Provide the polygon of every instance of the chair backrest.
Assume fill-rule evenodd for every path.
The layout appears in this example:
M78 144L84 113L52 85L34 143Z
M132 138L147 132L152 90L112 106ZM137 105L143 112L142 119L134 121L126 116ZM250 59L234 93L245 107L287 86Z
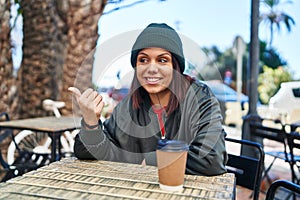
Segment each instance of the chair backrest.
M281 187L286 189L294 193L300 194L300 185L298 185L292 182L285 180L277 180L272 183L269 188L266 195L266 200L274 200L275 198L276 191Z
M253 190L253 200L257 200L259 196L260 187L264 160L264 153L262 147L259 143L246 140L241 140L230 138L225 138L228 144L233 143L239 144L241 149L243 145L249 148L253 148L257 155L257 157L250 157L238 154L238 155L232 153L228 153L228 161L226 165L227 171L236 175L236 184L252 190Z
M285 143L287 137L286 136L286 131L285 133L284 129L280 129L272 127L265 126L260 123L256 122L250 122L249 127L250 125L250 129L251 135L265 139L268 139L282 143Z
M295 162L294 157L294 149L296 149L300 150L300 133L298 132L290 132L287 137L288 137L288 143L290 150L291 158L291 162L293 163Z
M283 125L282 128L278 128L270 127L263 125L257 122L250 122L249 127L250 125L250 131L251 135L258 137L262 140L264 139L268 139L282 144L284 154L286 159L288 160L288 153L287 149L288 145L288 135Z

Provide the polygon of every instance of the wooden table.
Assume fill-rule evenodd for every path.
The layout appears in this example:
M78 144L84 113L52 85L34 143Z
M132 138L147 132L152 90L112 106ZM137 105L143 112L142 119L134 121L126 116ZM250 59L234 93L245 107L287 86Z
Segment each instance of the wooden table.
M0 122L0 129L4 128L8 128L22 130L30 130L35 132L39 132L48 133L49 137L51 137L52 141L51 146L51 161L55 161L60 159L61 157L61 153L60 136L63 132L75 130L75 129L80 128L80 118L78 117L70 117L64 116L59 118L55 117L44 117L24 119L19 120L15 120Z
M224 200L229 199L234 199L235 183L235 179L234 174L229 173L217 176L208 177L202 176L185 175L185 181L183 190L178 192L172 192L164 191L159 188L157 172L157 167L105 161L84 161L73 158L65 158L60 161L54 162L49 165L27 173L22 176L11 179L5 183L0 183L0 199L43 199L45 198L54 199L145 199L206 199L213 200L220 199Z

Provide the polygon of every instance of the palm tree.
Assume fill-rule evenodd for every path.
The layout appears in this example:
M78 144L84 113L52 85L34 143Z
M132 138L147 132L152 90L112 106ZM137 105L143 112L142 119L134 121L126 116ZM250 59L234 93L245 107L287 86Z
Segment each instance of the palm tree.
M42 106L42 100L47 98L64 101L67 105L62 111L62 115L81 114L73 110L72 99L71 95L67 92L67 88L74 85L82 90L88 87L92 87L92 77L93 57L99 35L98 32L98 24L99 18L102 14L106 14L147 1L148 0L137 0L125 5L120 4L126 0L88 0L84 1L80 0L39 0L35 1L29 0L15 0L14 3L20 5L20 12L23 17L23 44L22 51L23 55L21 65L18 71L17 78L12 77L12 64L9 39L9 16L10 0L5 0L0 2L0 38L6 38L0 41L0 110L9 110L11 107L15 107L14 118L23 118L45 116L51 114L44 110ZM103 13L104 8L108 3L115 4L115 7L107 13ZM7 101L8 93L11 101ZM8 105L2 109L1 105ZM9 83L6 79L12 79ZM11 90L10 85L14 86Z
M56 100L59 93L59 88L61 81L59 81L62 74L62 64L65 58L64 53L66 46L64 28L63 21L58 16L56 7L55 0L39 1L32 2L31 0L23 0L20 2L23 18L23 56L21 65L18 71L18 95L19 99L18 106L18 113L20 114L20 118L24 118L40 116L46 116L47 114L42 107L42 100L48 98Z
M11 0L0 1L0 59L0 99L0 112L7 112L11 115L15 103L13 103L15 100L15 81L13 76L12 53L12 46L10 40L10 18L11 14L10 12L11 4Z
M72 100L71 96L67 91L68 87L76 85L75 86L82 90L92 86L92 71L94 59L94 53L99 35L98 34L98 21L103 12L104 8L107 3L107 0L91 0L87 1L77 0L69 1L68 8L64 18L68 28L67 32L66 51L66 57L63 65L62 80L62 84L60 90L60 97L57 98L66 103L66 107L62 110L62 115L80 114L77 108L77 105L72 105Z
M75 0L64 1L54 0L40 1L22 0L21 5L24 25L23 30L24 37L23 42L23 57L21 66L18 72L18 92L19 100L18 104L19 108L20 118L24 118L41 116L45 116L49 114L42 108L42 100L48 98L55 100L62 100L66 102L68 110L63 114L72 114L72 109L70 96L66 91L68 86L73 86L77 74L80 67L86 71L80 73L80 81L86 81L80 85L91 86L92 63L92 59L86 59L89 54L95 49L98 36L97 29L98 20L103 10L106 0L91 0L87 1Z
M291 16L284 12L279 9L279 7L285 3L293 3L293 2L288 0L284 2L282 2L279 0L263 0L262 2L269 10L270 11L266 13L262 13L260 16L260 22L263 21L269 26L270 30L270 37L269 44L270 48L272 46L274 31L274 27L277 28L278 32L279 32L281 28L281 24L284 23L289 33L291 31L292 25L295 25L295 21L294 20Z

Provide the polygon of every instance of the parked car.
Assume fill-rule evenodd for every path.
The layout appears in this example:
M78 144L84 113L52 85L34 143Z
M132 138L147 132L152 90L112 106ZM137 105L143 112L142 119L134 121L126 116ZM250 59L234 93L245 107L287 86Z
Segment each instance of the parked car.
M220 81L206 81L207 85L212 89L212 91L215 95L219 101L226 102L237 102L238 100L238 93L232 88L225 84ZM242 93L241 93L239 99L240 97L239 101L243 104L249 101L249 97Z
M281 83L280 88L276 94L272 97L270 98L269 105L270 110L275 110L277 113L277 115L281 115L280 118L284 117L287 123L292 123L296 121L300 121L300 81L294 81L290 82L285 82Z
M248 109L248 107L249 97L242 93L238 97L238 93L232 88L222 82L218 80L214 80L212 81L206 81L207 84L211 89L214 94L218 100L220 105L223 118L223 123L227 125L241 126L242 122L242 116L245 115Z

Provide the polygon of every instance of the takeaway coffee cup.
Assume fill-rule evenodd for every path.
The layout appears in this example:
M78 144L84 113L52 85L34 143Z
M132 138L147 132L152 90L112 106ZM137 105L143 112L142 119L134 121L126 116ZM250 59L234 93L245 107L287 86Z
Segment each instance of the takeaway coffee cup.
M187 158L188 146L185 142L176 140L163 140L159 140L159 141L156 153L157 157L158 174L160 187L162 190L173 191L177 191L183 188L185 170L186 168L186 162Z

